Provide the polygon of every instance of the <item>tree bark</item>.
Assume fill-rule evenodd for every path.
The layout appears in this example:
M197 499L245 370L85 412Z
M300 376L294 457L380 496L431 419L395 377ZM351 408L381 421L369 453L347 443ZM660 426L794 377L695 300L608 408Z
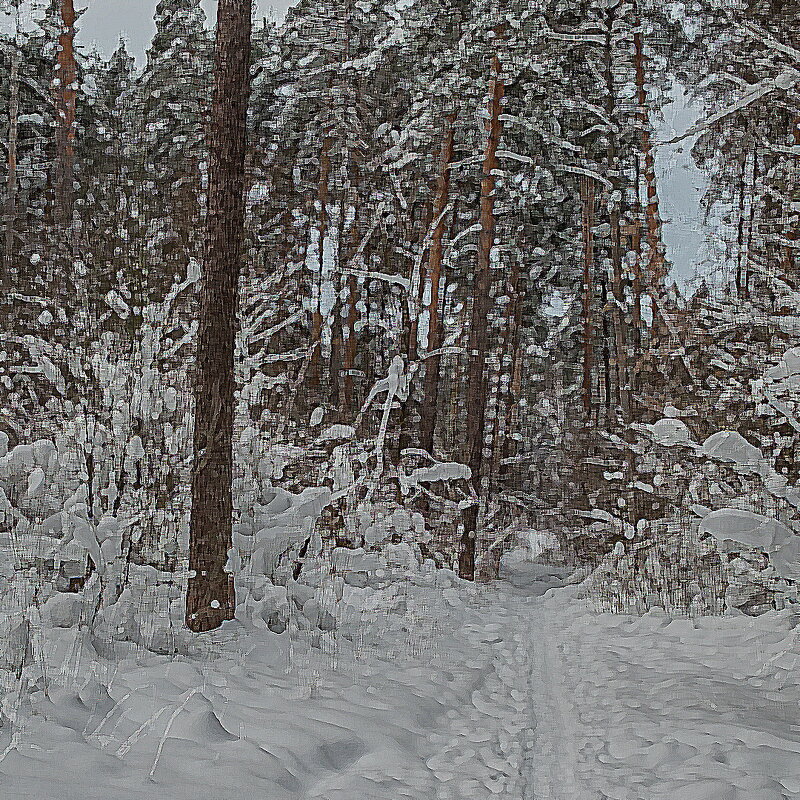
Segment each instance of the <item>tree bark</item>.
M758 150L754 148L752 156L752 165L750 189L750 206L748 216L747 233L743 269L743 297L749 300L750 294L751 265L753 250L753 242L756 225L756 191L757 185L760 175L759 169Z
M466 461L472 471L472 483L478 498L481 498L483 463L485 408L486 402L486 366L488 314L490 306L491 272L491 258L495 234L495 172L498 166L497 152L503 128L501 119L504 83L500 75L500 56L494 55L492 62L492 79L490 85L489 119L487 123L487 141L483 162L480 202L480 231L474 283L472 310L468 344L469 366L467 381L467 407L466 412L467 446ZM459 562L459 576L474 581L477 527L479 514L479 502L469 507L465 514Z
M409 242L418 242L419 259L412 260L408 272L409 285L415 293L413 304L404 304L404 342L402 355L406 360L411 378L407 399L402 403L399 417L400 436L399 441L399 451L419 445L419 425L413 423L421 417L420 401L416 390L416 379L419 367L419 316L422 305L426 282L428 277L424 260L428 234L433 218L433 206L428 200L422 207L421 214L414 211L418 204L411 205L411 230ZM413 224L418 217L420 225Z
M594 274L594 245L593 236L595 201L595 183L589 177L581 180L582 209L583 213L582 225L583 233L583 366L582 398L585 420L589 423L592 413L592 391L593 345L594 335L592 315L593 309L593 300L592 285Z
M316 280L316 285L312 284L312 309L311 342L313 349L309 371L308 382L312 395L319 393L321 366L321 344L323 321L321 310L321 295L323 283L323 269L325 246L328 230L328 212L327 208L329 189L329 178L331 165L330 154L332 143L332 136L326 135L323 139L320 149L319 164L318 198L319 206L317 235L317 243L318 273L312 280Z
M511 301L508 308L505 334L504 351L501 355L500 368L500 390L503 396L502 410L498 415L497 441L495 462L496 466L495 473L499 482L505 481L510 473L506 460L514 455L515 446L512 437L514 414L518 402L521 383L521 375L522 353L521 353L523 309L527 286L526 276L522 275L520 268L521 254L515 254L513 261L508 288Z
M744 296L744 289L743 282L744 266L745 216L746 182L747 153L744 153L742 157L738 199L737 251L736 256L737 262L735 280L735 285L737 297L741 300Z
M12 55L10 80L9 121L6 190L6 198L3 265L4 285L9 289L13 282L11 278L15 228L17 212L17 151L19 107L19 72L21 64L21 52L15 40L15 45ZM16 13L19 14L19 8L15 7Z
M77 66L74 49L75 25L77 17L72 0L61 0L60 8L61 28L58 39L58 51L56 57L56 78L54 82L55 108L57 116L55 181L56 211L60 223L67 224L71 222L74 190L74 155L76 128Z
M189 553L189 578L186 603L186 624L193 632L209 631L235 615L235 595L232 576L224 570L232 542L233 493L234 343L237 320L238 285L245 232L245 159L248 103L250 86L251 0L219 0L216 33L214 90L209 129L209 173L206 254L200 296L195 395L194 462L192 472L192 499Z
M661 238L661 224L656 179L655 162L651 138L651 132L647 101L644 48L641 31L638 27L634 33L634 55L638 105L641 124L641 147L644 165L644 177L647 200L645 211L647 227L647 240L649 248L647 277L650 289L660 293L665 276L665 263L663 245ZM635 4L638 24L638 9Z
M345 329L342 336L343 346L342 378L340 384L339 405L343 418L357 411L358 406L355 395L355 383L353 377L358 347L358 340L355 328L360 318L358 306L361 299L358 288L358 280L356 275L350 274L347 278L347 314L346 319L340 321ZM348 249L348 263L357 266L354 262L360 243L359 233L360 203L360 197L357 190L354 199L356 209L350 233L350 245ZM358 181L358 171L355 177Z
M794 285L796 281L796 248L788 246L784 248L784 269L786 275ZM786 238L793 243L798 241L800 237L800 232L797 219L793 216L791 208L789 211L789 223ZM800 146L800 117L795 117L792 121L792 137L795 147Z
M611 228L611 261L612 265L611 292L613 299L612 319L614 335L616 396L625 420L629 420L630 412L627 359L628 333L623 312L624 298L621 235L621 198L611 198L609 204L609 221ZM606 110L609 119L613 120L617 110L616 94L614 82L612 29L616 13L614 7L608 10L605 52ZM607 166L615 193L621 194L619 159L614 133L609 131L608 162Z
M443 339L442 322L439 304L441 285L444 244L444 236L447 224L445 211L449 202L450 180L450 164L453 154L455 126L455 115L451 115L448 119L442 147L434 208L434 217L438 222L432 237L428 263L428 274L430 282L430 300L428 304L429 326L427 352L431 353L441 348ZM420 447L432 454L434 446L434 437L436 425L441 360L438 354L425 359L424 402L421 410Z

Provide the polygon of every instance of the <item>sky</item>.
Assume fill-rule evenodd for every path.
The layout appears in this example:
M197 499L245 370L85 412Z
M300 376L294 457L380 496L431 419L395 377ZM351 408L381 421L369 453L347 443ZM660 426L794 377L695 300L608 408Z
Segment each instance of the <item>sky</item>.
M140 61L155 30L153 15L157 0L84 0L77 3L77 7L87 9L80 21L80 37L85 45L96 44L100 52L109 57L114 50L122 33L126 38L131 51ZM257 0L256 20L266 16L281 19L287 8L294 4L289 0ZM215 19L216 9L216 0L203 0L202 4L211 25Z
M697 166L690 152L697 137L692 137L675 144L656 147L657 186L660 216L664 222L662 234L668 257L672 264L671 277L682 288L692 285L698 277L706 272L704 261L709 255L705 247L707 231L702 219L701 198L707 186L707 178ZM655 141L666 141L688 130L699 118L701 111L689 102L683 87L675 83L672 92L673 102L663 109L663 121L656 131Z
M155 30L153 18L157 0L75 0L76 10L85 10L78 23L77 43L86 53L96 47L102 55L109 58L116 48L121 35L127 40L129 51L136 56L140 66L144 65L144 56ZM256 0L255 21L265 17L281 21L286 11L297 0ZM41 8L47 4L47 0L23 0L21 8L21 21L23 30L31 28L33 18L41 17ZM0 30L7 33L13 31L13 19L4 2L0 0ZM214 24L216 16L216 0L200 0L210 26Z

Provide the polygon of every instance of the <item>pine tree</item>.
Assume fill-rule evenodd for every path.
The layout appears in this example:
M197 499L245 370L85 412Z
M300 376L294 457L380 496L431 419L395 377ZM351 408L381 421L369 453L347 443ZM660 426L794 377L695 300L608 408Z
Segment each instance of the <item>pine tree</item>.
M155 11L156 33L147 54L147 62L138 83L137 107L141 116L137 123L141 129L139 174L136 179L140 186L138 202L147 232L139 252L142 285L139 289L139 304L162 297L172 281L182 279L191 260L199 260L202 228L204 171L207 160L205 141L205 122L208 105L210 64L210 45L199 0L160 0Z
M186 624L192 631L201 632L218 627L224 620L233 618L235 603L233 577L225 570L232 539L233 506L234 348L239 277L245 237L245 162L247 131L247 109L250 79L251 6L248 0L221 0L218 9L214 69L214 86L209 133L209 174L207 238L200 298L195 404L194 461L192 476L192 504L189 561L190 574L186 605Z

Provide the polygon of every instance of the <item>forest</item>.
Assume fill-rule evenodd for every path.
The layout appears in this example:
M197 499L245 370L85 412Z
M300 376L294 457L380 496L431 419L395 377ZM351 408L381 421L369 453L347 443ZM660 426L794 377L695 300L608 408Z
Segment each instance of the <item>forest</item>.
M594 614L644 618L655 609L674 618L768 618L797 609L800 562L800 4L789 0L299 0L281 21L252 19L250 0L220 0L215 27L196 0L158 0L153 41L138 65L122 37L110 60L81 40L81 11L72 0L3 0L0 34L0 178L2 202L0 330L0 770L23 737L34 700L64 678L130 659L187 657L245 634L335 656L357 639L367 591L396 599L416 585L483 598L525 553L583 593L560 604L588 601ZM708 257L697 281L678 281L664 237L658 149L680 144L706 180L697 229L705 232ZM662 122L680 89L697 109L696 122L668 141ZM179 711L193 707L185 699L168 723L154 758L152 779Z

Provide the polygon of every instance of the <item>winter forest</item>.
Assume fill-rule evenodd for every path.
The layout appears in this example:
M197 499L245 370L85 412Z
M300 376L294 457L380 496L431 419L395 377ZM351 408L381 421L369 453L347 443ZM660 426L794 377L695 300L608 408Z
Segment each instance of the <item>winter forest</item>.
M800 797L800 136L800 3L781 0L299 0L280 21L257 18L249 0L219 0L216 19L208 19L199 0L158 0L153 41L138 63L123 37L109 60L81 36L82 5L71 0L1 0L0 25L0 798L222 800L466 800L781 800ZM692 277L673 261L662 181L664 148L681 154L703 180L694 220L704 254ZM680 97L694 109L691 122L672 136L663 122Z

